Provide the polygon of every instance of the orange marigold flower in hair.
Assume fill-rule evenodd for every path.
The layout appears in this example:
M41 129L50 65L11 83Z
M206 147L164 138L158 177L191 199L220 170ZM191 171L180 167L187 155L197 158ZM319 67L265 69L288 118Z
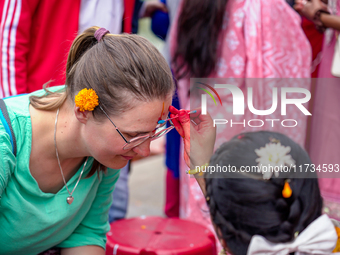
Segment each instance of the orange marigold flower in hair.
M338 238L335 249L334 248L333 253L340 252L340 229L339 227L335 227L335 228Z
M288 181L285 181L284 187L282 191L282 196L285 198L290 198L292 194L292 191Z
M80 111L84 112L85 111L93 111L98 104L99 104L98 99L96 92L92 89L83 88L75 97L75 102L76 106L80 108Z

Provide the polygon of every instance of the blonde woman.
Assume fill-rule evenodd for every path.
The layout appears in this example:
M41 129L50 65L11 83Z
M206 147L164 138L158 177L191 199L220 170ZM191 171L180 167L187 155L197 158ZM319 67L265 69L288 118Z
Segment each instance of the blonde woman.
M68 56L66 75L66 85L35 92L34 94L5 99L10 123L0 122L0 254L15 255L26 254L38 254L56 247L62 255L73 254L105 254L106 233L109 229L108 212L112 198L111 194L119 175L119 169L126 165L129 160L138 155L148 156L150 152L150 142L162 136L173 127L160 131L158 121L167 118L174 88L171 71L161 54L145 39L136 35L113 35L103 28L93 27L88 29L74 40ZM11 126L14 132L12 136L5 127ZM12 150L16 147L16 153Z

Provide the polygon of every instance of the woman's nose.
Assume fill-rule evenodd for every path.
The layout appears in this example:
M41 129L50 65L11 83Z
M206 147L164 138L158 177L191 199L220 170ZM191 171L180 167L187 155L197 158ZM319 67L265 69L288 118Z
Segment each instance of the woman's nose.
M148 139L142 143L134 148L133 147L133 151L140 155L140 156L145 157L149 156L150 154L150 145L151 139Z

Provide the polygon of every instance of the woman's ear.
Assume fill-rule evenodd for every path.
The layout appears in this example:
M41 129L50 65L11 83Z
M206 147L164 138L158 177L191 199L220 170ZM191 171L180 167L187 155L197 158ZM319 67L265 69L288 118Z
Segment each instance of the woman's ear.
M74 112L76 117L78 121L84 124L86 124L89 118L89 116L90 112L88 111L80 111L80 108L76 106L74 106Z

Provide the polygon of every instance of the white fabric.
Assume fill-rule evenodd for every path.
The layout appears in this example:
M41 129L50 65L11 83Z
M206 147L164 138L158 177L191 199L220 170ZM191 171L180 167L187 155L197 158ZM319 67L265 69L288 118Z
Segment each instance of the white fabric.
M80 12L79 17L79 28L78 33L80 34L86 29L92 26L96 26L103 27L110 31L111 34L120 34L122 31L122 23L124 11L124 4L123 0L81 0Z
M310 254L319 254L317 255L331 254L335 247L337 239L337 235L334 226L330 220L327 215L322 215L317 219L310 224L305 230L300 233L296 239L292 242L275 244L270 242L262 236L256 235L252 237L247 253L247 255L286 255L292 252L295 252L295 255Z
M333 58L331 69L331 74L336 77L340 77L340 38L338 35L335 45L334 53Z

